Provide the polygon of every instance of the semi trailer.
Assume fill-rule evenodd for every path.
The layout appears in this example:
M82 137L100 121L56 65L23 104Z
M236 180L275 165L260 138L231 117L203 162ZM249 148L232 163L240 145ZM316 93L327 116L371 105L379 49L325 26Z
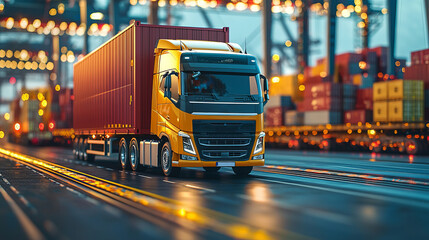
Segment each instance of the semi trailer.
M253 166L264 166L265 136L263 129L263 106L269 100L267 79L260 73L256 58L244 52L238 44L229 42L229 29L198 28L148 25L135 22L98 48L74 64L74 90L73 123L76 137L74 141L74 152L77 159L92 161L96 155L116 157L123 169L139 170L150 167L160 168L166 176L179 173L182 167L203 167L206 171L215 172L222 167L232 167L237 176L250 174Z

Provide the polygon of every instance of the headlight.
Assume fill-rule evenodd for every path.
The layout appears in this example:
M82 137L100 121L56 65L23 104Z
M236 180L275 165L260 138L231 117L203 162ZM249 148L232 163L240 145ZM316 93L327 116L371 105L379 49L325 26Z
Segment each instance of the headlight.
M193 154L195 155L196 153L191 139L189 135L181 131L177 134L183 139L183 150L188 153Z
M253 155L254 154L261 152L263 148L265 133L263 132L261 132L258 137L255 148Z
M180 159L185 160L191 160L195 161L198 160L197 157L193 156L190 156L182 154L179 156L181 156Z

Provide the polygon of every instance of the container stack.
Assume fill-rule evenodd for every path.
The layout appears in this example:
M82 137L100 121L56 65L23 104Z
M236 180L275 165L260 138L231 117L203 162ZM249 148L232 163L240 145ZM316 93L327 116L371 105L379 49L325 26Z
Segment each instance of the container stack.
M378 82L374 84L374 89L373 93L374 105L373 120L376 122L418 122L423 121L424 114L423 110L424 106L424 102L423 81L415 80L402 80L401 79L383 82Z
M284 113L288 111L289 110L294 110L295 106L292 100L292 96L283 96L280 95L276 96L272 96L264 108L264 121L265 126L275 127L284 125Z
M336 124L340 124L342 121L342 112L344 103L343 100L343 91L342 84L326 82L318 83L309 84L308 83L304 91L304 100L296 105L299 112L302 112L303 116L303 125L313 125Z
M395 59L395 75L386 75L388 64L388 47L376 47L362 50L358 53L343 53L335 56L335 68L334 75L328 78L326 70L327 62L325 58L317 60L315 67L305 67L303 78L299 80L295 77L281 77L276 79L277 83L271 83L270 95L289 95L296 104L297 110L280 106L276 109L272 106L265 110L270 117L267 122L272 125L276 125L282 121L285 126L340 124L344 123L357 124L362 124L375 121L380 122L420 121L421 114L420 107L424 97L412 97L418 95L418 83L398 80L387 82L390 80L402 77L405 69L405 60ZM412 69L409 77L416 80L424 67L427 73L425 81L428 90L422 94L427 96L428 107L427 112L429 117L429 49L420 53L414 53ZM403 96L395 92L400 90L403 86ZM404 72L407 78L407 71Z
M424 85L424 96L425 102L424 106L425 118L427 121L429 118L429 48L424 50L416 51L411 53L411 66L405 68L404 79L411 80L422 80Z

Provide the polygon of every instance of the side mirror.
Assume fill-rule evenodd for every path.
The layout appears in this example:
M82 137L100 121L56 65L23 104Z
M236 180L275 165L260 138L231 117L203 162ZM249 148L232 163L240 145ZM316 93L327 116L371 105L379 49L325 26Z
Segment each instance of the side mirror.
M264 103L263 101L264 106L265 106L269 99L269 90L268 81L266 77L262 75L260 75L262 80L263 80L263 84L264 90L263 88L264 96Z
M164 97L171 98L171 89L170 91L171 85L171 74L167 74L165 81L164 88Z

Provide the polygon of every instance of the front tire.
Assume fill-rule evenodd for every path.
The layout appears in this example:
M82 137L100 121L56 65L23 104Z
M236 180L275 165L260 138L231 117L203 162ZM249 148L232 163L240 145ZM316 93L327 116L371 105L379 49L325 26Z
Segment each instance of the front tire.
M237 176L245 176L249 175L253 168L253 166L248 166L246 167L232 167L232 168L234 172Z
M119 146L119 162L123 170L125 170L129 169L130 165L129 150L128 145L126 139L122 138L120 141Z
M160 162L161 168L165 176L177 175L181 174L180 173L181 168L173 168L172 165L172 153L170 144L168 141L164 143L161 150L160 158Z

